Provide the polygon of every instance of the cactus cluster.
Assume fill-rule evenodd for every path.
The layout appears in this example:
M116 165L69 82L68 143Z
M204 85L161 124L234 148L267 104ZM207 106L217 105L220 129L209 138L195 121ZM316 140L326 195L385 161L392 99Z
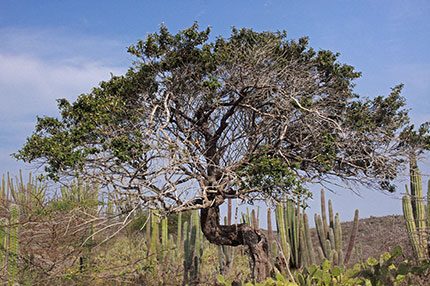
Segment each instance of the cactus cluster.
M278 205L276 209L276 221L280 239L280 256L284 261L286 265L289 265L293 268L300 268L301 266L308 265L312 259L312 248L308 248L308 245L305 241L305 234L304 213L299 212L301 211L300 205L292 201L289 200Z
M4 202L10 203L14 202L21 207L21 213L26 213L30 212L35 209L43 203L45 198L46 190L46 185L39 182L29 173L29 178L27 183L24 182L22 172L20 169L19 176L14 179L8 174L5 176L3 173L2 179L2 183L0 189L0 199Z
M194 285L201 280L200 274L202 267L203 252L206 247L200 227L198 211L191 212L190 219L182 220L187 214L178 214L177 230L169 234L169 219L172 224L176 218L164 218L157 211L141 210L139 224L139 229L143 230L143 248L150 264L148 269L154 269L157 265L166 263L172 259L183 260L183 266L184 274L183 285ZM316 264L317 260L311 239L308 217L300 205L291 201L287 201L277 207L275 211L277 224L280 237L279 241L275 238L275 234L272 230L271 209L268 209L268 240L270 247L269 257L275 265L282 259L286 265L295 268ZM4 177L0 195L7 204L11 215L0 220L0 265L3 272L0 276L7 277L7 281L18 282L18 266L23 267L19 263L19 249L18 240L19 236L18 219L19 212L30 211L34 208L36 200L44 201L44 194L42 184L36 187L33 179L29 180L32 186L26 186L31 192L26 191L25 183L18 179L16 184L9 178ZM114 219L113 215L117 212L110 195L105 203L106 209L100 208L100 193L97 186L78 180L67 187L61 189L61 196L52 200L58 206L65 207L75 203L84 204L85 208L95 216L104 215L110 219ZM325 210L325 203L322 203L322 214L316 220L321 243L319 252L323 258L327 258L336 264L341 264L342 252L341 231L338 214L334 216L330 200L327 217ZM235 249L228 246L218 246L219 260L219 273L225 273L229 270L235 255ZM259 229L259 210L247 210L242 215L241 222L249 224L254 229ZM231 202L229 200L227 217L223 223L231 224L232 219ZM87 267L90 253L82 252L83 267ZM97 231L92 228L90 236ZM329 217L330 224L326 224ZM243 250L239 248L238 253Z
M430 258L429 253L429 248L428 243L430 238L427 229L430 224L430 179L428 183L427 199L424 198L421 181L421 177L416 160L413 156L410 162L410 193L406 185L407 195L403 196L402 201L403 212L409 237L416 257L419 261L427 260Z
M19 267L18 269L19 261L19 213L20 211L18 205L12 203L9 207L9 219L3 218L0 221L0 269L1 273L0 277L5 277L8 282L8 285L13 285L18 282Z
M254 229L258 229L259 227L259 208L257 208L257 213L253 208L250 213L249 208L246 208L246 213L242 212L241 213L241 218L240 223L244 224L248 224L250 226Z
M198 279L199 269L201 265L203 253L203 234L200 227L200 219L197 211L193 211L191 218L190 224L188 229L186 221L184 224L184 233L185 237L184 244L184 278L183 285L193 285L198 284Z
M348 245L346 256L343 255L342 230L338 213L334 214L331 200L328 201L329 215L327 222L327 217L324 190L321 190L321 216L315 213L315 221L319 242L318 253L320 260L326 259L337 265L347 264L350 258L358 228L358 218L359 212L356 208L353 224L353 228Z
M289 200L277 206L276 211L276 221L280 239L280 249L278 254L276 244L272 249L272 257L279 257L283 259L286 266L297 269L317 263L311 237L308 217L304 210L301 212L300 204ZM341 265L348 262L352 251L358 227L358 210L356 210L353 225L353 229L348 246L346 256L343 255L342 230L338 213L334 214L332 204L329 199L328 204L329 215L327 221L327 216L324 191L322 189L321 194L321 215L315 214L315 221L319 244L316 250L320 261L328 260L335 265Z

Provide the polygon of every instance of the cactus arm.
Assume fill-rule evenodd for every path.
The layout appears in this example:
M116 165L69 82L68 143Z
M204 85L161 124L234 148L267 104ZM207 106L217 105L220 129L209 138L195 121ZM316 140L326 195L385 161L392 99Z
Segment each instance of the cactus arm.
M7 197L6 196L6 189L5 178L5 174L3 174L2 179L2 181L0 193L0 199L3 199L1 200L6 201Z
M190 233L188 230L188 221L184 222L184 238L185 236L184 243L184 248L183 246L184 252L184 256L183 254L184 260L183 264L184 266L184 274L183 285L187 285L188 283L189 277L188 279L189 274L189 271L191 263L192 256L192 254L190 259Z
M321 245L320 244L317 248L318 257L320 262L321 262L325 259L325 255L322 249Z
M356 208L355 212L352 230L348 246L346 254L344 260L344 264L346 264L348 263L351 256L352 251L354 246L355 241L358 230L359 216L359 210L357 209Z
M430 180L428 180L427 191L427 200L426 211L427 227L430 227Z
M328 255L326 243L326 238L324 234L323 224L322 221L321 216L320 216L317 214L316 213L314 217L315 219L316 228L320 244L322 252L323 252L324 256L324 257L328 258Z
M225 266L224 259L224 250L222 245L218 245L217 247L218 253L219 269L219 271L221 274L224 273Z
M327 249L325 250L327 250L327 254L326 258L331 262L333 262L333 253L331 243L329 239L327 239L326 242Z
M276 209L277 221L278 232L279 232L281 244L281 251L284 257L289 261L290 254L289 251L290 246L288 244L285 226L284 210L284 206L281 204L279 204Z
M323 226L323 232L324 238L326 238L328 237L329 227L327 223L327 218L325 200L325 194L323 188L321 191L321 215Z
M164 218L162 221L162 245L164 250L166 250L168 247L168 218Z
M330 227L329 232L328 241L330 241L330 245L331 245L333 250L336 250L336 244L334 230L331 228Z
M310 230L309 226L309 222L308 217L306 213L303 214L304 222L305 237L307 248L308 253L309 257L311 266L312 265L316 263L314 253L314 251L311 238Z
M343 260L342 243L342 230L340 222L339 214L337 212L335 218L334 230L335 246L338 257L338 264L342 264Z
M425 209L424 204L424 200L422 188L421 176L415 159L414 158L411 160L410 173L412 204L413 214L415 220L415 224L417 228L419 240L424 252L427 253L427 239Z
M273 239L272 222L271 213L271 209L269 206L267 209L267 222L268 236L269 254L269 258L272 262L272 263L274 262L273 259L275 253L274 253L272 248L271 250L271 246L273 245Z
M293 202L291 201L287 201L287 206L286 211L288 226L289 226L288 233L289 241L291 249L291 257L295 266L299 268L299 245L300 235L298 214L296 213L296 209Z
M154 256L158 247L159 239L158 218L156 215L155 216L156 212L157 211L153 211L151 214L151 226L152 232L150 249L150 253Z
M307 249L305 239L305 233L303 224L301 224L300 231L299 247L298 250L299 250L298 254L299 266L301 267L305 266L309 266L310 263L310 259L306 249Z
M415 223L413 216L413 212L412 207L411 200L409 196L404 196L402 200L403 211L405 219L406 225L411 243L414 251L418 260L423 260L425 256L419 242L419 239Z
M178 215L177 230L177 241L176 246L178 249L178 251L181 247L182 237L182 213L181 211Z
M9 269L8 275L9 285L14 285L15 282L18 282L18 268L19 246L18 236L19 234L19 210L18 205L12 204L10 207L10 225L9 248L9 256L8 263Z
M254 230L257 229L258 229L258 224L255 210L253 208L251 211L251 225Z
M2 271L6 268L7 258L7 254L8 248L7 250L8 242L8 228L9 220L5 218L1 218L0 221L0 276L3 276L5 273Z
M328 227L333 228L334 228L334 217L333 213L334 214L333 210L332 201L330 200L328 200L329 216L330 226Z

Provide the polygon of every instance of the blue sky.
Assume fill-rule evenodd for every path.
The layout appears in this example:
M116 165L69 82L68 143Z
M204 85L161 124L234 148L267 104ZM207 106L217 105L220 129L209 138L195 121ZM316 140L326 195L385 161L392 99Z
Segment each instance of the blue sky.
M0 175L9 171L15 175L20 168L27 173L32 167L16 161L9 156L21 147L34 128L36 116L57 116L55 99L64 97L73 100L80 94L88 92L101 81L109 79L110 73L121 74L126 71L132 60L126 53L126 47L158 30L161 23L165 24L172 33L186 28L198 21L201 28L211 26L213 35L229 36L231 26L252 28L257 31L272 30L286 30L290 38L308 36L312 47L316 49L328 49L341 53L340 61L354 66L363 73L362 78L356 81L356 92L369 97L388 94L391 87L401 83L405 84L403 95L406 99L413 122L418 123L430 120L430 2L409 0L316 1L221 1L193 1L189 0L175 1L110 1L0 0L0 148ZM377 216L401 213L401 203L399 199L404 188L400 187L397 194L390 196L369 190L361 190L362 198L346 190L326 195L333 199L335 208L341 215L342 220L351 220L355 208L359 208L362 217ZM319 188L315 187L315 201L310 212L318 211L318 198ZM421 166L427 176L429 170L429 160L425 158Z

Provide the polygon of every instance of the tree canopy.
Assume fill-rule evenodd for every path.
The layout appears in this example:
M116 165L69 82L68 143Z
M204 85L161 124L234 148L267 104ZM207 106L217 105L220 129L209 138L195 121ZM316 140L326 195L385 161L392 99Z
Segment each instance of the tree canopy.
M305 182L329 182L333 177L370 184L379 183L382 188L391 188L390 182L396 175L411 144L404 144L412 134L400 133L403 128L412 133L404 98L400 96L401 85L395 87L387 97L379 96L373 99L361 98L353 92L353 80L361 75L351 66L337 62L338 55L326 50L316 52L308 46L308 38L301 38L297 41L287 39L286 32L255 32L249 29L233 30L229 39L219 37L213 42L209 41L210 29L199 31L197 24L172 36L165 27L129 48L129 52L137 58L134 66L123 76L115 76L71 103L64 98L57 101L62 118L45 117L38 119L35 132L15 157L30 162L41 162L50 177L56 179L67 176L84 176L114 187L120 191L137 192L144 201L169 208L185 207L188 199L207 198L206 193L219 192L226 196L238 197L275 198L298 191ZM426 127L418 137L426 136Z

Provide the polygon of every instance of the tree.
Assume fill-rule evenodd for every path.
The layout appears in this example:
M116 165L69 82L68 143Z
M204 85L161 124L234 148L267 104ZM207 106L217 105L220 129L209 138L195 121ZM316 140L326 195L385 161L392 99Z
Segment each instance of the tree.
M257 281L267 277L271 268L267 255L267 241L263 233L246 225L221 225L219 206L228 198L241 198L248 201L259 200L280 200L287 197L306 196L305 183L327 183L336 177L347 183L356 183L392 190L391 181L401 169L411 144L402 144L399 138L419 137L416 149L422 148L428 129L417 135L410 126L404 99L400 95L402 86L396 86L387 97L379 96L373 99L361 98L353 92L353 81L361 75L351 66L337 62L338 55L326 50L316 51L308 47L308 39L288 40L285 32L258 32L248 29L233 29L230 38L219 37L213 41L209 41L210 29L202 31L195 25L174 35L164 27L128 49L137 60L124 76L114 76L89 93L81 95L73 104L64 99L57 100L61 118L44 117L38 119L35 131L15 157L28 162L36 162L44 166L48 177L57 180L80 176L116 190L120 194L135 198L134 204L160 210L164 215L200 208L202 230L207 239L214 244L248 246Z

